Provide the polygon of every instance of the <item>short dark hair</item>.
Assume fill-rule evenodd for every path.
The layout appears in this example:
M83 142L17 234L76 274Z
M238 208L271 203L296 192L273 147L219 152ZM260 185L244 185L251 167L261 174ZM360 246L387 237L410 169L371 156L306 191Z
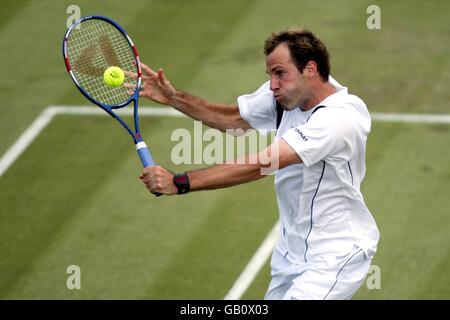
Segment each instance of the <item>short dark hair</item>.
M283 43L286 43L290 51L292 57L299 71L302 72L304 68L309 61L314 61L317 65L318 71L321 77L325 81L327 81L330 73L330 56L326 47L321 40L316 37L312 32L304 28L289 28L291 29L284 30L277 33L273 33L266 39L264 47L264 54L267 56L272 53L277 46Z

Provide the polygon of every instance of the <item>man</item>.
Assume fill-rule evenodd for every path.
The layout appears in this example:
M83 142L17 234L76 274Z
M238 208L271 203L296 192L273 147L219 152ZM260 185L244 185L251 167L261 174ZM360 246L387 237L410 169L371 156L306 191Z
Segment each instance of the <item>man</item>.
M223 188L263 178L262 170L276 162L279 169L276 174L275 185L280 215L280 240L274 250L272 258L272 279L265 299L349 299L361 285L367 273L379 239L379 233L375 222L365 204L359 188L365 174L365 152L367 136L370 130L371 120L364 102L356 96L348 94L347 89L330 77L329 55L325 46L314 34L305 29L290 29L270 36L265 42L266 70L271 80L262 85L256 92L238 97L236 106L213 103L175 89L166 78L161 68L157 73L143 65L146 75L140 95L174 107L184 113L212 127L223 131L228 128L278 129L274 143L262 152L269 155L270 164L261 161L258 154L248 155L244 164L221 164L207 168L176 175L159 166L145 168L140 177L150 192L170 195L210 189Z

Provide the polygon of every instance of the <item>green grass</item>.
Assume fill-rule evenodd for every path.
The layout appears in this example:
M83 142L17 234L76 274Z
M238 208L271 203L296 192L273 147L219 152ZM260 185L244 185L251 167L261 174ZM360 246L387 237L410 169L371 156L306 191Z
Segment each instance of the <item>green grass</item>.
M448 237L450 230L448 223L448 190L450 190L450 154L447 147L450 137L450 125L409 125L375 124L368 152L368 170L367 181L364 187L367 202L373 213L382 232L378 253L374 261L382 269L382 290L373 292L361 291L359 297L367 297L397 299L440 299L450 296L448 269L449 261Z
M180 197L151 197L138 179L140 164L129 138L114 120L97 117L57 116L0 180L0 299L59 299L113 298L122 299L222 299L277 219L277 210L271 178L225 190L195 193ZM382 30L370 31L365 26L369 1L215 1L136 1L124 11L123 1L87 1L77 1L83 15L100 14L112 17L124 26L136 43L143 61L155 68L163 67L174 85L215 101L233 103L237 95L251 91L266 79L262 43L269 33L292 25L309 26L326 42L332 55L332 74L365 100L372 112L448 113L449 28L445 21L450 5L447 1L378 1L382 14ZM449 231L450 150L450 125L374 123L368 143L367 174L363 186L364 195L382 233L374 263L381 268L381 290L369 290L363 285L355 299L449 299ZM65 71L60 48L67 18L66 9L72 1L24 1L2 0L0 4L0 47L3 75L0 79L0 155L4 152L47 105L89 104L74 87ZM159 117L142 119L143 133L158 162L176 172L199 166L176 166L170 161L171 133L179 127L192 129L192 120ZM262 299L270 279L270 269L267 263L243 298ZM80 265L82 274L81 290L68 290L66 268L71 264Z

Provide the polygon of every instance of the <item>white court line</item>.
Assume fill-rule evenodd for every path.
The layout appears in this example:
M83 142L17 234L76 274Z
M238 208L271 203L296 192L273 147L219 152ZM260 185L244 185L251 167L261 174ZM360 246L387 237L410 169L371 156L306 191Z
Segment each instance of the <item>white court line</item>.
M0 160L0 178L7 170L57 114L74 115L100 115L105 116L108 114L98 107L86 106L48 106L36 119L6 152ZM277 236L277 224L276 224L234 284L229 292L224 299L239 299L248 288L270 255L266 253L272 250L276 242L275 236ZM437 124L450 124L450 115L442 114L408 114L386 113L371 113L372 121L391 122L426 123ZM166 107L140 107L138 113L142 116L166 116L181 117L185 115L173 109ZM117 111L120 114L132 115L132 108Z
M254 280L256 276L264 265L265 263L271 255L273 249L279 238L279 222L277 222L272 229L258 249L243 271L235 282L233 286L224 298L224 300L239 300L242 296L247 290Z
M39 134L50 122L56 114L55 110L50 108L46 108L33 122L22 134L12 146L5 153L0 160L0 178L15 161L26 149Z
M48 106L22 134L16 141L5 153L0 160L0 178L42 131L52 120L54 116L59 114L70 115L90 115L109 116L106 112L97 107L81 106ZM139 109L139 116L162 116L183 117L185 115L178 111L167 107L157 107L147 108L143 107ZM123 115L133 115L133 110L130 108L117 111L118 114Z
M371 117L373 121L388 122L396 122L419 123L444 124L450 124L450 115L442 114L410 114L388 113L371 113Z

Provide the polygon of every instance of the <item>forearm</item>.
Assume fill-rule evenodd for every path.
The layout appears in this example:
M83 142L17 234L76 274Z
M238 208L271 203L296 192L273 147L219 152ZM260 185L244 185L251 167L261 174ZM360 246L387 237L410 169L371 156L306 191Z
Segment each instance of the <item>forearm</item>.
M250 129L249 125L240 115L239 109L237 105L230 105L213 103L185 92L176 89L165 76L164 72L161 68L156 72L142 62L141 64L144 72L142 89L139 92L139 96L148 98L159 103L172 106L178 110L195 119L200 121L209 126L225 132L228 129ZM132 89L136 87L131 84L125 84L125 87Z
M238 105L231 105L214 103L179 90L177 90L175 95L171 98L170 103L173 107L180 111L197 120L201 121L208 126L214 128L224 131L227 129L235 129L240 128L246 130L250 128L249 124L240 116Z
M190 184L190 191L210 190L229 187L253 181L263 178L266 176L261 174L261 167L257 164L221 164L206 169L202 169L188 172Z
M301 162L301 159L292 147L289 146L284 140L280 139L258 154L252 154L236 160L234 164L221 164L209 168L187 172L188 180L184 174L179 177L159 166L150 166L144 168L140 177L150 192L172 195L178 192L185 193L191 191L216 189L229 187L260 179L272 173L289 165ZM181 180L174 180L177 178L181 178Z

